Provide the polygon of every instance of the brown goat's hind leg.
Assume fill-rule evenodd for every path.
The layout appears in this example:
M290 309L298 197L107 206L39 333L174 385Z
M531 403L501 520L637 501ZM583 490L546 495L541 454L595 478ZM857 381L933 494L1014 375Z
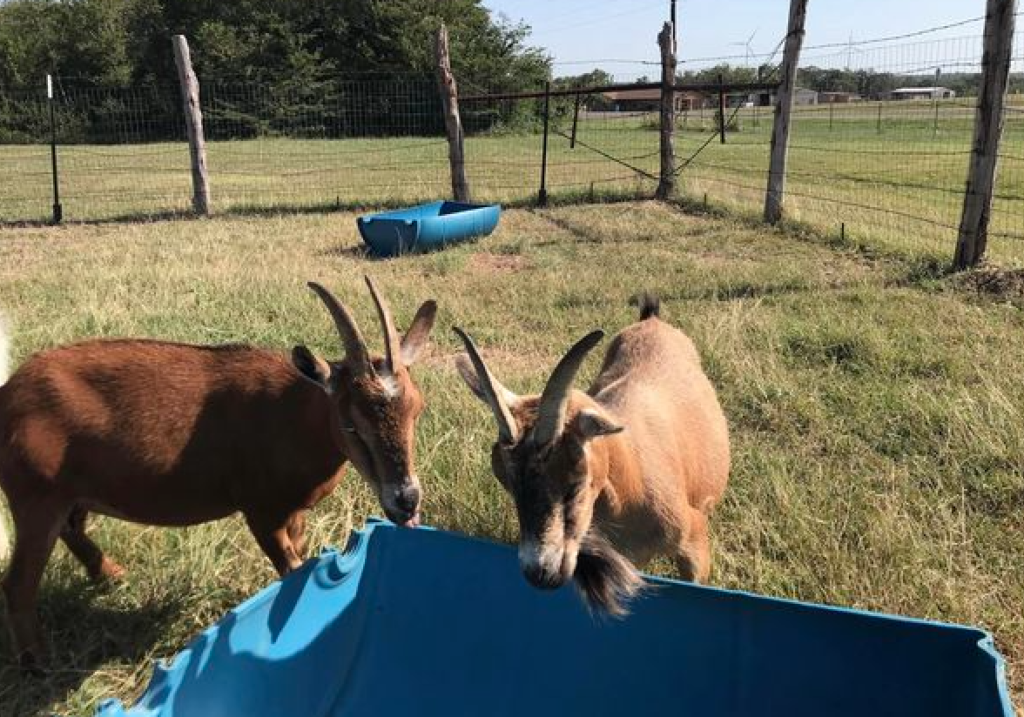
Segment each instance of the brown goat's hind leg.
M43 655L43 643L37 615L38 590L46 564L50 556L67 513L67 506L50 499L44 499L30 506L22 505L12 507L16 536L12 558L2 584L15 651L23 668L37 671Z
M688 529L687 534L679 546L675 560L676 566L681 578L688 581L702 583L707 582L710 572L710 544L707 518L704 513L690 508L688 516Z
M71 552L85 568L90 579L94 582L119 579L124 575L125 569L106 556L100 548L85 533L86 520L89 512L81 507L75 507L67 519L61 532L60 537Z
M260 547L271 561L278 573L283 577L301 565L302 561L294 547L289 536L287 521L272 523L246 515L247 524Z

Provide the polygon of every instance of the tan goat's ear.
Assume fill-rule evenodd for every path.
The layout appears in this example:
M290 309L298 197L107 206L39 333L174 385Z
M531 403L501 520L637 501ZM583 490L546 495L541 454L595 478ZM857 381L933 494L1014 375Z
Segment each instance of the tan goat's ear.
M479 377L475 370L471 361L467 354L458 354L455 359L455 365L462 379L477 398L486 403L487 399L481 386Z
M328 393L333 393L333 384L331 379L332 369L328 363L315 355L304 345L294 346L292 353L292 363L302 377L318 386Z
M401 340L400 355L402 363L407 367L412 365L419 357L425 347L436 317L437 303L431 300L424 303L418 310L410 327Z
M587 410L583 410L578 413L573 422L573 427L583 440L588 440L602 436L622 432L624 427L613 422L603 415Z

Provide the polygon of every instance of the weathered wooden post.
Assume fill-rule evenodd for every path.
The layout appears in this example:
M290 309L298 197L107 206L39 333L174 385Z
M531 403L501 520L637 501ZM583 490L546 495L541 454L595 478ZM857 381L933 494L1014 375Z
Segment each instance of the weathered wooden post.
M660 178L655 196L659 199L667 199L675 190L676 173L674 157L675 89L676 62L673 37L674 33L672 22L666 22L658 36L662 66L660 112Z
M458 201L469 201L470 193L465 171L464 144L464 133L459 112L457 84L451 70L448 31L443 22L438 29L436 39L436 57L439 88L444 111L446 133L448 142L452 192L454 199Z
M789 131L794 90L800 51L804 35L804 25L808 0L791 0L789 20L782 65L782 77L778 92L778 98L774 113L774 121L770 149L770 163L764 213L764 220L771 224L778 223L782 219Z
M971 155L959 233L953 264L954 270L962 270L978 264L985 255L993 191L997 167L998 149L1003 127L1004 108L1010 68L1017 0L988 0L987 5L982 66L983 79L977 102Z
M186 128L190 149L193 191L193 208L198 215L207 216L210 212L210 194L205 145L198 81L191 64L189 49L186 38L182 35L175 35L172 39L174 54L183 100Z

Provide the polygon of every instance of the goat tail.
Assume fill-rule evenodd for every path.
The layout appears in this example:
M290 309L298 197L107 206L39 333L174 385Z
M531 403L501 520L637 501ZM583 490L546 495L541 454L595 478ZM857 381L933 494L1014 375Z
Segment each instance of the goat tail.
M585 535L581 543L574 575L574 582L590 611L622 618L629 613L628 603L645 589L645 582L631 562L614 548L608 539L592 527Z
M630 303L640 307L640 321L646 320L652 317L660 317L660 300L657 295L647 292L644 292L634 297Z

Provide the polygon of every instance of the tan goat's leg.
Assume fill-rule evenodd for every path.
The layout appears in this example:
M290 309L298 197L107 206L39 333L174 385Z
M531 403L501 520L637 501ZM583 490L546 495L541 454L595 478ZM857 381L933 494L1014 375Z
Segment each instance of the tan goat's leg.
M2 589L6 602L14 649L23 668L37 671L42 660L44 649L37 611L38 590L46 566L68 511L67 505L47 498L28 506L22 505L11 505L16 532L15 545L11 561L2 583Z
M264 552L282 577L300 566L302 561L289 536L288 521L280 522L276 521L270 522L247 515L246 519L251 532Z
M124 568L106 556L100 548L85 533L86 522L88 511L80 507L75 507L65 522L60 534L62 540L71 552L85 568L90 579L95 582L101 582L105 580L116 580L122 577L125 572Z
M677 569L684 580L701 583L706 583L710 573L710 543L708 531L708 521L705 513L688 508L688 531L680 545L675 560Z

